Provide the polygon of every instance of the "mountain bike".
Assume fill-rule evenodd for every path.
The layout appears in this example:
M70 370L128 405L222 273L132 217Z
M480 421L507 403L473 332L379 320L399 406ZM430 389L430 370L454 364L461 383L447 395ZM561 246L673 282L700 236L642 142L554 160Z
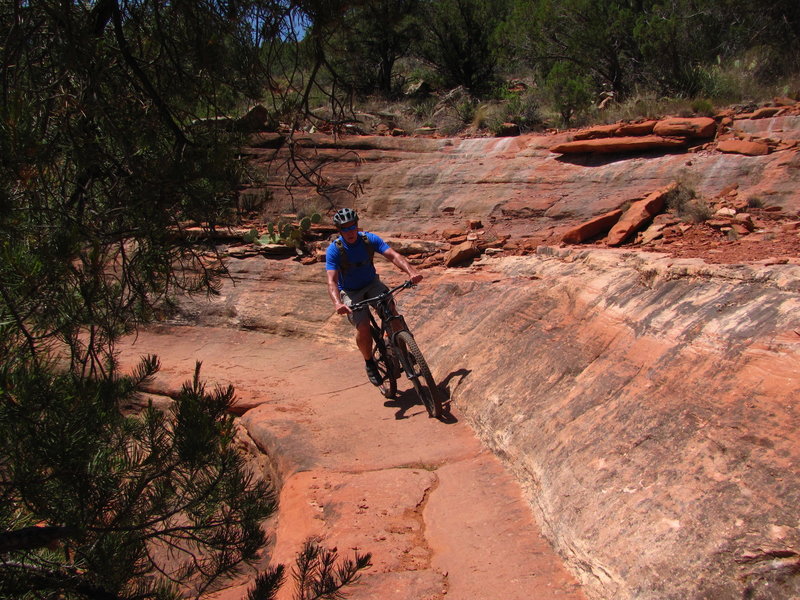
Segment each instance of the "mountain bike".
M397 380L403 372L409 379L428 413L429 417L441 418L443 411L443 405L435 382L426 361L402 315L398 314L393 301L394 295L400 291L415 286L410 281L406 282L373 298L369 298L351 305L351 310L368 310L371 332L374 341L373 357L383 381L378 387L385 398L394 398L397 391Z

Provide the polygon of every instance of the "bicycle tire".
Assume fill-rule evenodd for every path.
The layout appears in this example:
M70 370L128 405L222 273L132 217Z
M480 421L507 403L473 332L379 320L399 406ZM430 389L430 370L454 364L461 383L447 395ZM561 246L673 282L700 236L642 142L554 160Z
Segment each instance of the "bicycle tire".
M443 410L437 387L426 361L413 336L407 331L403 331L397 334L397 342L399 347L404 350L416 377L411 379L414 387L430 417L441 418Z
M383 396L388 399L394 398L397 390L397 374L394 365L394 358L390 356L389 352L385 343L379 336L373 345L373 358L378 368L378 370L383 380L381 384L377 386Z

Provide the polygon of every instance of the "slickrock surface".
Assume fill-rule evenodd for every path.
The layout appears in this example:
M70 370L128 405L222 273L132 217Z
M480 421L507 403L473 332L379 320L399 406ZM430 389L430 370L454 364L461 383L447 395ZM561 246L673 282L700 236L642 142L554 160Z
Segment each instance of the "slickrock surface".
M194 322L286 333L313 339L336 343L325 355L345 363L319 359L317 350L294 365L281 356L268 358L253 341L225 342L223 330L201 330L197 341L165 340L151 346L182 357L188 374L194 355L209 346L226 361L213 369L235 383L249 407L268 399L243 417L254 438L285 462L287 492L312 504L296 519L329 532L360 525L366 517L350 504L314 519L315 503L331 503L326 484L346 495L379 509L371 532L392 526L403 515L365 492L385 484L365 481L368 473L411 467L409 503L426 503L426 533L475 529L466 513L442 508L475 505L478 518L506 500L480 500L470 489L483 489L495 476L478 476L469 483L447 484L444 475L475 467L480 474L485 456L461 427L466 421L514 474L545 535L592 598L637 599L732 598L786 599L800 595L800 536L796 508L800 503L800 448L797 399L800 395L800 266L712 265L696 260L625 251L540 248L536 256L485 258L464 269L429 269L422 286L404 296L401 305L435 372L453 399L459 424L453 427L421 418L407 396L387 409L370 388L369 399L350 408L352 390L365 386L341 319L328 313L321 266L256 258L232 263L234 281L212 305L187 305L186 318ZM418 571L390 577L387 586L423 586L409 598L442 592L440 572L447 569L449 590L471 590L470 583L455 584L456 574L482 563L464 554L442 567L450 545L430 539L426 550L408 550ZM366 550L369 542L388 534L362 535L350 530L347 543ZM291 390L295 382L312 381L307 400ZM295 341L276 342L287 357L292 357ZM431 471L440 479L434 492L425 499ZM505 541L504 526L488 536ZM240 350L249 362L235 369ZM388 281L398 281L398 275L382 269Z
M241 421L252 441L249 445L266 453L280 489L279 518L269 526L277 532L271 550L273 561L291 565L306 538L313 537L348 558L355 550L372 553L372 565L348 592L350 599L473 599L478 598L583 600L584 594L541 534L517 483L460 418L457 409L447 424L429 418L411 390L402 387L398 399L388 402L366 381L361 360L350 343L335 346L228 328L171 326L143 333L124 347L127 362L142 354L157 352L164 366L152 388L165 392L176 389L193 374L195 359L203 362L201 374L207 381L236 385L241 410L248 408ZM246 580L218 594L220 600L242 600L250 583ZM290 585L279 597L292 598Z
M559 157L549 150L576 132L479 139L348 137L309 136L302 149L306 160L323 167L333 187L363 190L357 197L330 189L333 204L356 206L365 227L395 241L426 273L422 287L405 295L400 305L455 407L456 425L429 421L407 395L385 406L366 383L346 325L330 312L322 268L313 254L299 260L266 258L254 250L231 252L231 278L218 298L183 302L178 317L187 327L142 334L140 347L171 357L164 375L174 385L190 377L195 357L204 359L204 376L236 385L249 434L267 452L283 486L284 504L274 552L286 561L305 535L319 533L345 552L354 546L375 553L375 565L356 598L535 598L578 593L543 546L513 484L469 433L466 422L512 473L539 527L588 597L619 600L800 599L800 439L798 415L800 347L800 116L780 111L727 118L729 139L765 144L771 153L759 156L722 152L710 141L687 153ZM616 249L576 233L587 246L559 247L565 233L596 217L630 206L676 181L688 182L714 211L705 223L689 223L664 212ZM265 158L286 156L281 141L267 135L252 154L256 166L267 169ZM444 269L445 253L464 243L481 255ZM267 213L290 212L293 200L276 186ZM384 265L380 269L391 283L401 278Z

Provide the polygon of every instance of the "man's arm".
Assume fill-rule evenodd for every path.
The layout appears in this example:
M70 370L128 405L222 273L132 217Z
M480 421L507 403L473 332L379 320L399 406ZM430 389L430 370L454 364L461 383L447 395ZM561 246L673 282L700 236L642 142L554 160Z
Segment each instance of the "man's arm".
M401 270L408 274L411 282L415 284L422 280L423 276L417 272L411 264L401 255L393 249L391 247L382 254L386 258Z
M341 302L341 298L339 293L338 284L339 270L327 270L327 287L329 295L334 305L335 310L339 314L347 314L351 312L351 309Z

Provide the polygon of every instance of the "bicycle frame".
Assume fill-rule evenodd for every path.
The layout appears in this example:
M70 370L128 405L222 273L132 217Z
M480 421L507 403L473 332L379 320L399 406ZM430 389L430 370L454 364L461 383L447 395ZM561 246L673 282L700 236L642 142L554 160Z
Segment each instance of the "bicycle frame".
M430 417L441 418L444 408L438 393L437 387L426 361L404 319L396 310L393 300L394 293L402 289L413 287L412 281L408 281L375 297L351 305L351 311L367 310L370 322L370 332L374 341L373 360L377 360L383 370L384 375L383 382L378 386L385 398L392 398L396 392L396 381L402 370L413 385Z
M414 286L409 280L402 284L375 297L366 299L352 305L350 310L367 310L369 315L372 336L376 343L380 343L381 339L385 339L393 355L398 358L407 377L412 380L417 377L407 360L405 353L397 351L396 337L401 331L406 331L413 336L406 324L403 316L395 313L393 309L393 295L401 290L409 288ZM379 325L375 317L376 312L381 321Z

